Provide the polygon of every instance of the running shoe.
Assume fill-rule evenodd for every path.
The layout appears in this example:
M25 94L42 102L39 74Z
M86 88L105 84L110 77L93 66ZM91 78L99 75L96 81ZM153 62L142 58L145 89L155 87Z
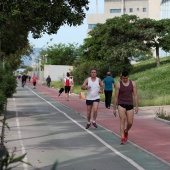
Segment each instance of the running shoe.
M121 143L119 144L124 145L125 143L125 139L123 137L121 140Z
M125 142L128 140L128 132L124 132Z
M97 126L96 122L92 122L93 125L96 129L97 127Z
M89 123L87 123L86 128L87 129L92 125Z

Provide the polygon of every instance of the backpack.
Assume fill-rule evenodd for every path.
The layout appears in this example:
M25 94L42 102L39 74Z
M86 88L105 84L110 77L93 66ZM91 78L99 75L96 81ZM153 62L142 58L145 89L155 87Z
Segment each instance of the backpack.
M70 79L68 78L66 78L65 86L70 86Z

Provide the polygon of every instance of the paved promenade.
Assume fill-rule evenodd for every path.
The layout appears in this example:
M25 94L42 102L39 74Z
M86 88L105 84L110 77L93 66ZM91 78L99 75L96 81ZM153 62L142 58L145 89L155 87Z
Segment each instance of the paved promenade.
M153 155L166 163L170 165L170 155L169 151L170 145L170 124L167 124L166 122L155 119L155 111L159 109L159 107L142 107L144 108L139 108L139 114L135 115L133 127L131 129L129 135L129 139L128 141L141 148L152 155ZM49 88L44 86L40 84L37 84L36 90L46 95L51 98L55 99L56 101L77 112L83 116L86 117L86 108L85 101L84 99L80 99L78 95L72 94L70 96L70 100L68 101L65 100L65 95L63 92L59 98L58 95L58 90L53 88ZM104 105L101 101L99 107L98 111L97 124L104 127L110 131L111 131L119 136L120 135L119 128L119 118L114 116L112 112L112 109L106 109ZM170 106L164 106L165 110L169 110ZM27 83L27 86L32 87L32 83Z

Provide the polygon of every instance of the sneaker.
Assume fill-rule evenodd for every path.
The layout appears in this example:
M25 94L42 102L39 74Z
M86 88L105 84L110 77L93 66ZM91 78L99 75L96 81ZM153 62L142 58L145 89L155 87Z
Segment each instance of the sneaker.
M128 132L124 132L125 142L128 140Z
M125 139L123 137L121 140L121 143L119 144L124 145L125 143Z
M86 128L87 129L92 125L89 123L87 123Z
M92 122L93 125L96 129L97 127L97 126L96 122Z

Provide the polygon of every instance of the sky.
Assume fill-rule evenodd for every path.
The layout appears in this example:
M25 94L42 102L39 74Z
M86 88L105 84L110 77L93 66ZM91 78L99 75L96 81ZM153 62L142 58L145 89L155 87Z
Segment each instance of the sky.
M71 27L67 26L67 25L60 27L57 34L50 35L46 34L41 38L37 39L33 39L30 33L29 38L30 44L34 46L34 48L45 48L49 46L53 46L55 44L64 43L62 44L74 43L83 44L83 40L87 37L87 30L88 26L87 23L86 18L85 18L82 25L81 26ZM96 11L96 0L88 0L90 1L89 6L89 11L85 12L88 14L97 12ZM98 13L103 13L104 7L104 0L98 0Z

